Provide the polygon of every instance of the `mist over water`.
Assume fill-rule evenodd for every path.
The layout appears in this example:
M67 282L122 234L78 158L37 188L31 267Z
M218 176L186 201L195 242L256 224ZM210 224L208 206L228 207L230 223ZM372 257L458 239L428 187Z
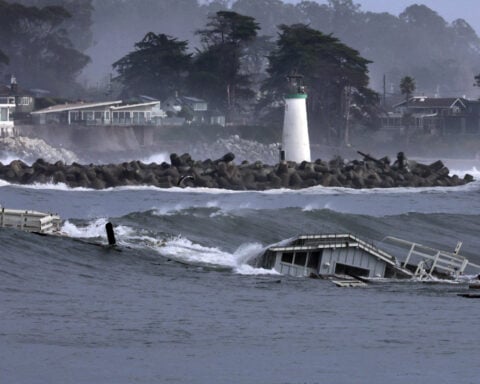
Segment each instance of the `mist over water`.
M0 162L5 165L9 164L13 161L15 160L19 160L23 162L28 165L30 165L33 163L21 158L19 158L16 154L2 153L0 155Z

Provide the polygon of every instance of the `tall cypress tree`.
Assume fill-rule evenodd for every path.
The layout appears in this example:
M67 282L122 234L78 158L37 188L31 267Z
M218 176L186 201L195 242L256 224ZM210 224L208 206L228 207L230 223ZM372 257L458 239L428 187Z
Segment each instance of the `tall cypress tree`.
M313 29L304 24L296 24L291 26L281 25L276 47L269 57L268 78L265 82L263 88L270 102L277 102L282 99L287 87L286 76L292 73L298 73L303 75L309 97L307 101L312 137L317 140L325 136L338 141L345 137L346 121L346 114L358 123L371 124L375 118L375 110L378 100L378 95L369 88L368 65L370 61L360 56L359 52L341 42L336 38Z

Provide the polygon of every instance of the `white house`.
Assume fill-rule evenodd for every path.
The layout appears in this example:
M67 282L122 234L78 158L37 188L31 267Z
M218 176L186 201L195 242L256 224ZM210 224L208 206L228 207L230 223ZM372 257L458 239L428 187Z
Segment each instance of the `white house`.
M160 106L160 101L153 101L144 103L127 105L113 106L111 108L112 118L111 125L147 125L151 124L156 125L161 125L161 120L167 116Z
M111 112L110 107L120 105L123 101L107 101L105 102L86 102L68 103L59 105L55 105L47 108L32 112L33 120L35 124L43 125L48 124L63 124L68 125L75 124L98 125L109 125L111 122Z
M34 123L41 125L50 124L61 124L70 125L74 124L110 126L121 125L135 126L152 125L160 125L162 118L167 116L160 106L160 101L154 101L136 104L132 104L122 105L122 101L117 101L98 102L90 103L82 102L57 105L33 112Z
M11 96L0 96L0 137L12 136L14 133L14 123L12 115L15 110L15 97Z

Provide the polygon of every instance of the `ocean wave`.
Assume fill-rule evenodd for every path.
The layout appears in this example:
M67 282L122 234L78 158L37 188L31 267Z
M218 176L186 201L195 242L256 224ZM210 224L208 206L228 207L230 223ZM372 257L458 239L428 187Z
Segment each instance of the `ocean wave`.
M75 238L82 238L86 239L93 238L99 238L106 239L106 235L105 226L108 222L108 218L98 218L94 220L83 226L74 224L68 220L65 221L62 226L61 231L70 237ZM116 237L121 238L128 237L132 237L136 233L134 229L127 226L119 225L114 228Z
M441 193L450 192L473 191L480 190L480 176L478 180L461 186L445 187L405 187L358 189L342 187L331 187L317 186L301 189L289 189L283 188L260 191L249 190L243 191L232 190L216 188L192 187L180 188L182 187L163 188L149 185L129 186L121 186L102 189L97 189L81 187L70 187L63 183L55 183L51 182L42 184L38 183L32 184L16 184L0 179L0 187L5 186L9 186L26 189L67 191L80 192L87 192L108 193L118 191L156 191L168 193L210 194L215 195L242 194L279 195L297 194L310 195L347 195L370 194L409 194L429 192L436 192Z
M235 252L231 253L223 251L215 247L208 247L195 243L184 237L178 236L158 243L154 248L160 255L174 261L188 265L222 270L227 269L239 274L257 275L260 274L276 274L276 272L260 268L256 268L248 264L248 261L258 256L265 249L260 243L252 243L242 244Z
M467 169L462 169L464 170L456 169L451 169L449 175L457 175L462 178L467 174L469 174L473 176L476 180L479 180L480 178L480 170L478 170L476 166L471 167L473 168Z
M156 236L126 225L117 225L114 229L118 245L139 249L149 249L154 251L166 258L182 264L221 270L229 270L235 273L249 275L275 274L277 272L254 267L247 263L263 252L265 248L259 243L248 243L240 245L232 254L215 247L208 247L193 242L182 236ZM83 225L76 224L66 220L61 229L63 233L72 238L85 239L99 239L106 243L105 225L108 221L107 218L98 218Z

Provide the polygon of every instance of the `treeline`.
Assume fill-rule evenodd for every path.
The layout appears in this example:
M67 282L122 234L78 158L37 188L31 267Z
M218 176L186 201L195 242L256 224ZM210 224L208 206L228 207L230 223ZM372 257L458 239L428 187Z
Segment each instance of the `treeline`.
M202 45L193 55L188 49L188 42L163 34L148 33L141 41L135 44L135 49L112 65L119 75L114 79L122 85L123 99L144 93L162 100L175 94L190 95L207 99L211 108L216 108L226 114L227 122L238 121L238 117L247 115L279 126L283 110L280 102L291 85L286 79L291 75L303 75L309 97L307 103L313 137L329 137L333 142L347 137L350 123L357 126L374 127L378 105L378 95L368 87L368 60L333 36L324 34L304 24L280 25L277 41L270 42L256 35L260 27L254 18L231 11L219 11L209 18L205 27L196 31Z
M38 3L42 7L27 6L17 3L11 3L0 0L0 73L3 73L2 83L9 80L9 75L15 75L25 87L48 90L54 94L62 94L66 96L73 96L83 91L77 82L77 77L90 61L90 57L81 51L85 49L91 44L88 33L91 24L87 22L85 33L82 32L85 20L81 19L82 1L71 1L78 7L67 7L59 6L57 1L24 1L28 3ZM73 36L77 37L78 46L74 46ZM72 17L74 11L76 16ZM88 9L88 0L86 4Z
M423 5L413 5L408 7L398 16L385 13L366 12L352 0L329 0L326 5L312 1L303 1L294 5L278 0L245 0L227 1L217 0L201 5L195 0L141 0L92 0L95 8L93 29L100 48L108 47L113 54L111 62L128 52L133 43L140 40L147 32L164 33L190 42L192 48L201 46L195 32L204 26L209 16L221 10L229 10L255 18L260 27L259 35L276 38L279 25L305 24L327 35L331 33L341 41L359 51L361 55L373 62L369 65L372 88L383 92L383 75L386 77L387 92L397 92L400 79L407 74L416 79L418 92L433 95L451 96L471 93L474 76L480 72L480 39L470 25L462 18L449 23L433 10ZM115 41L108 45L105 41Z
M104 64L103 71L107 73L110 65L131 50L134 43L142 39L147 32L161 33L190 41L190 50L200 46L200 39L194 33L206 24L209 16L221 10L230 10L243 15L254 17L260 26L260 35L276 38L279 25L305 24L327 35L331 33L341 41L359 51L362 56L370 60L371 86L378 91L382 91L383 76L386 76L387 91L398 91L399 80L406 74L416 79L418 92L448 96L472 92L473 77L480 72L480 39L468 23L461 19L448 23L433 10L423 5L411 5L397 17L387 13L364 12L353 0L329 0L327 4L320 4L314 1L303 1L295 5L278 0L217 0L202 4L194 0L0 0L0 66L9 63L11 69L27 67L32 75L17 72L19 78L34 78L31 57L37 65L37 57L31 53L23 61L15 59L25 57L14 52L16 48L45 42L44 32L57 34L56 43L74 49L83 54L88 50L92 58L92 68ZM62 6L69 15L55 16L54 20L38 13L34 16L16 6L13 13L10 5L19 4L41 8L48 6ZM66 68L59 66L53 71L70 72L74 78L89 61L70 52ZM46 67L53 67L58 52L44 54L42 46L40 65L46 56L53 56ZM44 82L36 79L36 83L51 83L54 79L47 76ZM40 28L41 32L36 39L34 35ZM63 34L58 36L60 28Z
M472 28L463 19L448 23L434 11L423 5L412 5L397 17L386 13L378 14L364 11L351 0L330 0L327 5L305 0L295 5L276 0L239 0L232 2L216 0L203 5L194 0L9 0L0 0L0 70L5 74L14 73L25 88L44 88L56 96L86 97L88 91L77 83L78 76L91 60L85 52L98 52L92 58L94 63L105 57L123 98L145 94L163 99L177 92L203 98L233 120L239 114L255 114L265 121L274 122L281 117L277 108L287 85L286 76L293 73L304 74L309 96L308 101L310 123L314 138L327 138L331 141L348 140L349 126L372 128L377 126L378 102L384 74L388 92L400 93L400 80L407 75L415 79L417 92L433 95L451 96L469 93L480 69L480 40ZM103 97L112 96L112 90L104 89Z

